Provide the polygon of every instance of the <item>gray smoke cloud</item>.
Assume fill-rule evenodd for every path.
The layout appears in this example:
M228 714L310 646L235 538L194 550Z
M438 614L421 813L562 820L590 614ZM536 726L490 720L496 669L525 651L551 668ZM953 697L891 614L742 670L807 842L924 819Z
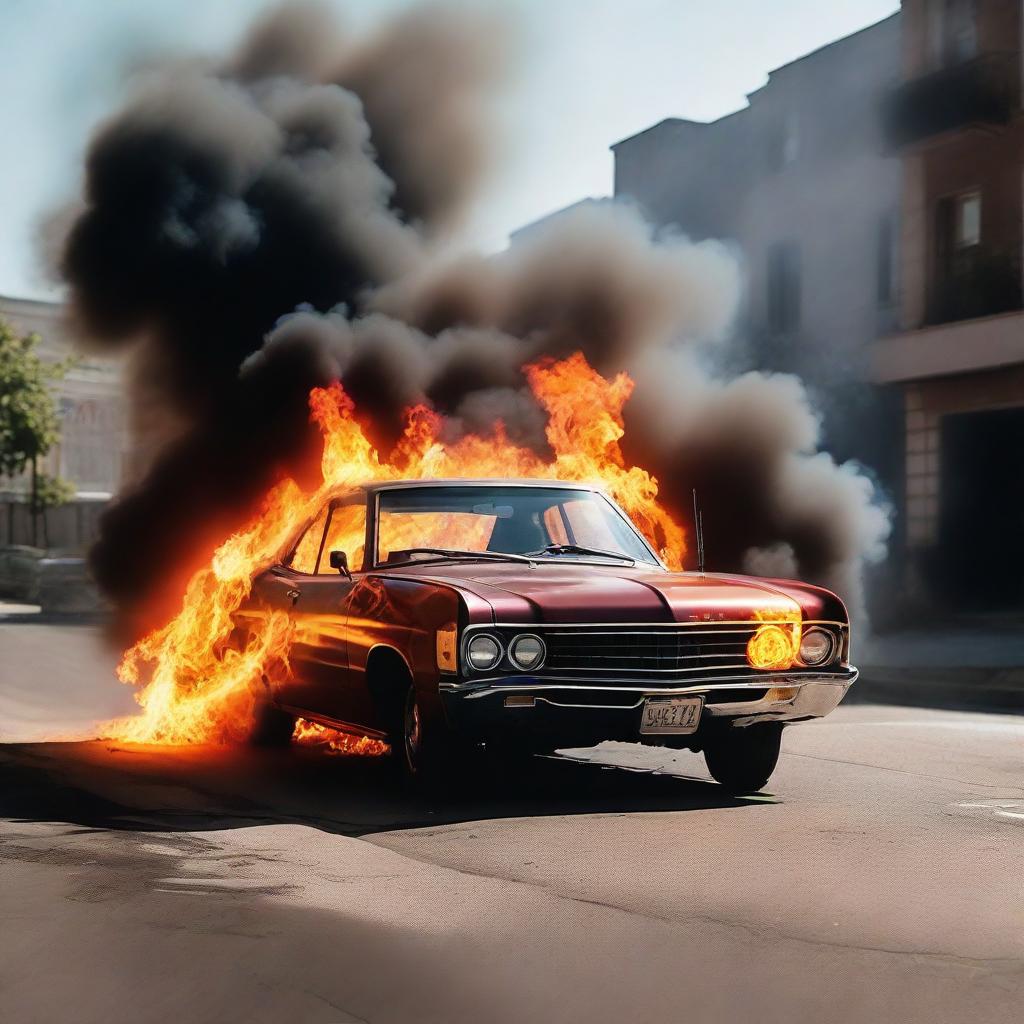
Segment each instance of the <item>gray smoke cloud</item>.
M662 494L679 516L689 521L692 489L698 488L704 508L709 561L714 568L766 576L806 578L840 592L857 616L864 618L863 568L884 556L891 513L868 475L854 464L837 465L820 447L820 422L797 376L752 372L729 378L716 374L742 294L739 263L725 246L656 233L629 207L584 207L535 230L527 242L495 257L461 257L444 265L435 261L369 295L366 305L380 311L343 328L359 339L354 348L335 343L334 350L352 353L386 344L394 357L381 377L396 392L425 395L462 430L488 430L499 417L515 440L543 448L544 415L523 384L521 366L535 358L581 351L601 372L629 371L637 387L626 409L625 451L659 478ZM350 370L342 357L337 372L347 383Z
M494 130L494 99L508 59L500 44L508 32L465 10L430 5L407 11L366 39L345 34L324 7L288 4L271 11L224 60L169 61L137 78L122 108L97 129L87 155L84 195L73 211L57 219L64 231L59 263L83 337L103 351L132 351L136 401L150 421L171 423L145 476L108 511L91 561L98 579L138 630L168 610L188 574L222 535L249 515L268 486L286 472L306 480L315 470L317 454L306 407L309 389L340 378L385 450L399 436L404 406L425 399L448 418L449 434L490 429L500 417L514 439L542 449L544 417L526 388L521 367L535 358L581 352L603 374L627 369L638 383L626 412L626 454L658 475L668 506L687 521L692 487L702 492L712 568L798 575L835 588L859 610L861 567L882 553L889 522L867 475L818 451L818 423L798 379L753 373L731 380L711 371L728 345L743 286L738 262L723 245L654 233L633 210L606 205L556 219L497 256L440 254L484 174Z

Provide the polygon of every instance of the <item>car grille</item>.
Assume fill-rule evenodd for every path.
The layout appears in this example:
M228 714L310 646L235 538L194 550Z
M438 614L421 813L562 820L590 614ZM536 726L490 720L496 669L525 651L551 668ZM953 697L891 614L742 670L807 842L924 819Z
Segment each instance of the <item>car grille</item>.
M702 623L692 625L657 628L645 627L570 627L544 630L543 636L548 648L546 667L549 672L598 674L630 673L654 677L723 672L729 670L747 670L746 645L758 627L758 623Z

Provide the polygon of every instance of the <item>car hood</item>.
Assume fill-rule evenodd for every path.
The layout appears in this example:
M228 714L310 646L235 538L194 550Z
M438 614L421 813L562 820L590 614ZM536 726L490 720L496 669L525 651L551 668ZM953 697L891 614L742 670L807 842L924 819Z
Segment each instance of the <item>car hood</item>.
M493 621L523 623L635 622L654 623L755 619L764 616L802 614L803 618L846 622L846 611L841 601L829 591L794 581L690 572L670 572L651 567L541 561L533 568L520 563L490 563L464 562L441 566L406 566L385 575L427 579L456 588L476 600L467 601L474 621L486 616L488 607Z

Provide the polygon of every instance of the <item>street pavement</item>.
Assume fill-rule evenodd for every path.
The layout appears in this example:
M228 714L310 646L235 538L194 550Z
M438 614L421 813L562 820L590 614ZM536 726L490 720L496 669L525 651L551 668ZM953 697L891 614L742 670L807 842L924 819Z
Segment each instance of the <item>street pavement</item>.
M514 780L481 773L472 786L444 801L412 796L374 759L339 757L314 749L267 753L216 748L133 748L101 742L45 743L47 708L60 735L88 735L88 719L122 712L131 695L111 681L112 660L90 630L40 625L0 625L0 824L0 996L4 1021L20 1022L417 1022L908 1021L1019 1021L1024 1000L1024 777L1024 718L868 705L844 706L827 719L787 729L781 763L766 792L751 800L730 800L711 782L698 755L618 744L536 762Z

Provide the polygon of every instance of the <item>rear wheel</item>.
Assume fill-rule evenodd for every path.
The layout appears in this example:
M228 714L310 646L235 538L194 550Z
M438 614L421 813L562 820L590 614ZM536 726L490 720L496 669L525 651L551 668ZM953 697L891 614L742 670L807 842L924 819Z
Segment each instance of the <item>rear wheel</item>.
M735 794L752 793L759 790L767 783L777 764L781 743L782 726L776 723L771 723L740 728L729 727L715 737L709 737L704 748L705 761L712 777L730 792Z
M289 746L295 728L296 718L268 701L259 701L254 710L254 719L249 738L250 745L265 748L277 748Z

